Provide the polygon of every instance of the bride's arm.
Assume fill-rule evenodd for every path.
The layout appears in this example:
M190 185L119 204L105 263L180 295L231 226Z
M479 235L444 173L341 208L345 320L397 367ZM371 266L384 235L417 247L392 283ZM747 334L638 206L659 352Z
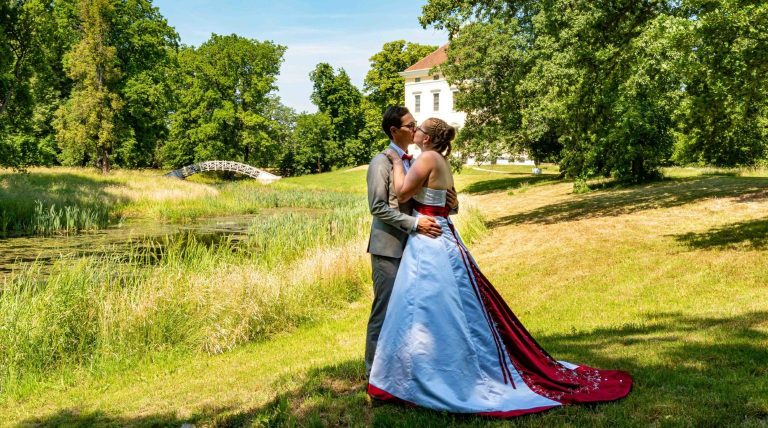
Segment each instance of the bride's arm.
M395 180L394 182L399 202L404 202L412 198L421 188L427 184L429 176L434 168L434 159L429 152L423 152L409 170L407 176L404 172L401 161L400 168L400 173L395 172Z
M395 190L395 192L399 194L399 190L402 186L405 180L405 173L403 164L402 160L392 148L385 150L385 155L389 158L393 166L392 175L393 186Z

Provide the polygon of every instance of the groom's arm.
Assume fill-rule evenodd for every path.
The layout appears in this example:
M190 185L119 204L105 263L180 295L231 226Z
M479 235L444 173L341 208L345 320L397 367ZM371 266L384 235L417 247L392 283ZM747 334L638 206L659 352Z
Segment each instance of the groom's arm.
M391 165L389 160L386 156L378 155L372 160L367 173L368 199L371 214L382 221L407 233L415 230L417 221L415 217L402 213L398 210L394 209L389 205L388 184Z

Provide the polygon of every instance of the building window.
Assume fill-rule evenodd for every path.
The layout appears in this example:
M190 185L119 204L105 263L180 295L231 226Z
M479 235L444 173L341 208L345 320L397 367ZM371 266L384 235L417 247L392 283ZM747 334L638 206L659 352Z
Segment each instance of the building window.
M439 75L434 75L433 80L439 80Z
M438 112L439 110L439 93L434 93L433 96L433 110L434 112Z
M419 83L421 80L421 78L419 77L417 77L413 80L415 80L415 83Z
M414 110L416 113L420 112L420 103L421 105L420 95L415 95L415 99Z

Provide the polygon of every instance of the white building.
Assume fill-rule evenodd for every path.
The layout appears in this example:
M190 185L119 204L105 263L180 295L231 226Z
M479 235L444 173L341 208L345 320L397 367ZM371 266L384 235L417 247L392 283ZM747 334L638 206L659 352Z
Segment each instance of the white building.
M445 50L448 45L444 45L399 74L405 79L405 105L410 111L418 123L423 123L428 117L437 117L457 128L464 127L466 113L454 110L454 94L458 89L450 86L444 76L439 73L429 73L433 69L446 61L447 57Z
M420 124L430 117L438 117L457 129L464 127L466 117L466 113L454 110L454 95L458 89L454 86L449 85L444 75L438 72L432 72L434 68L448 60L445 44L399 74L405 79L405 104L416 120ZM529 160L523 155L514 156L504 155L495 160L499 164L508 164L533 165L533 161ZM418 154L418 148L414 144L409 148L409 152ZM474 164L475 160L471 157L466 163Z

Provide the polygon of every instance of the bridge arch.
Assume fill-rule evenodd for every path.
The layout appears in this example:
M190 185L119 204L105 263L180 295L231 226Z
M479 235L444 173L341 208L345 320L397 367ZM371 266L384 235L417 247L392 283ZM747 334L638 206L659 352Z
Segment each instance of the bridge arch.
M269 183L278 180L282 177L254 167L246 164L233 161L227 161L216 160L212 161L206 161L186 166L169 172L164 176L182 179L198 173L208 171L230 171L245 175L265 183Z

